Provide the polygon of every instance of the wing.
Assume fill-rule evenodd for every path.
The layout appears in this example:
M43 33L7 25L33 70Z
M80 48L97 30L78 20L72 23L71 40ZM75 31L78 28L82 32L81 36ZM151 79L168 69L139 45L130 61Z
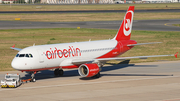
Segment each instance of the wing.
M15 48L15 43L11 48L10 46L11 49L19 51L23 49L17 48Z
M120 57L110 58L106 58L92 59L77 59L72 61L73 64L81 64L91 62L97 61L101 62L113 60L121 60L134 59L138 58L139 59L145 59L153 57L162 57L171 56L175 56L177 58L178 51L176 54L162 55L157 55L145 56L141 56L127 57Z
M134 59L138 58L139 59L146 59L152 57L162 57L171 56L175 56L175 54L170 54L168 55L157 55L145 56L141 56L127 57L121 57L117 58L119 57L113 58L107 58L97 59L95 59L99 61L103 61L116 60L121 60ZM176 52L176 54L177 54L177 53Z
M126 46L132 46L143 45L152 44L163 43L161 42L153 42L149 43L143 43L133 44L129 44Z

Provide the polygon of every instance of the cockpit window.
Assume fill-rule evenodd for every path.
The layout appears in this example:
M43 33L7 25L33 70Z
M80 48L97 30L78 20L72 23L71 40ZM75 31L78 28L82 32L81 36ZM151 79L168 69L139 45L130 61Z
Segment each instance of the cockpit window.
M17 54L16 57L23 57L32 58L33 57L32 54Z
M16 57L19 57L19 54L17 54Z
M20 54L19 57L24 57L26 55L24 54Z
M29 54L29 57L33 57L32 54Z
M29 57L28 53L27 55L26 53L26 57Z

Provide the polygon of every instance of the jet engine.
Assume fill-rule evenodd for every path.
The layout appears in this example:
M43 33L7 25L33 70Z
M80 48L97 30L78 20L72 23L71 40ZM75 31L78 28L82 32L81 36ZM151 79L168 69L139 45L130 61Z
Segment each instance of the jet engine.
M99 73L99 67L96 63L92 63L90 64L83 64L79 66L78 70L79 74L83 77L90 77L94 76Z

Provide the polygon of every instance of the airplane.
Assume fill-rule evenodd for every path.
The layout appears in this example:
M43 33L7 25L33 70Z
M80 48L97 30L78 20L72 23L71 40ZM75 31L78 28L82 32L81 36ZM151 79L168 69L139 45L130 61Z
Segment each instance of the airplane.
M133 20L134 10L134 6L130 6L127 11L117 33L113 39L106 40L90 41L85 42L63 43L56 44L40 45L34 45L23 49L15 48L15 45L10 48L19 51L12 61L11 66L15 69L24 72L30 72L31 74L31 78L32 82L36 82L35 75L38 71L53 69L54 69L54 75L57 76L62 76L63 74L63 69L72 69L77 68L79 73L82 77L92 77L99 78L100 76L100 72L103 66L107 61L114 60L124 60L137 58L141 59L145 59L150 57L154 57L175 56L177 59L177 55L178 51L176 54L164 55L141 56L125 57L118 57L134 47L134 46L141 45L160 43L161 42L143 43L138 43L134 40L130 40L131 33Z

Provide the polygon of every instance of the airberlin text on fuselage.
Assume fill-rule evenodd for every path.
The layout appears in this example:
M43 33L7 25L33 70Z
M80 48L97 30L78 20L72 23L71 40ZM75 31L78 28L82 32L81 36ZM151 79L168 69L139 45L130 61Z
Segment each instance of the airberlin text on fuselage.
M66 57L64 58L70 57L81 56L81 53L79 48L73 48L73 46L69 46L69 49L61 49L63 50L59 49L58 50L55 46L54 51L51 47L50 50L46 51L46 56L48 59L52 59L61 58Z

